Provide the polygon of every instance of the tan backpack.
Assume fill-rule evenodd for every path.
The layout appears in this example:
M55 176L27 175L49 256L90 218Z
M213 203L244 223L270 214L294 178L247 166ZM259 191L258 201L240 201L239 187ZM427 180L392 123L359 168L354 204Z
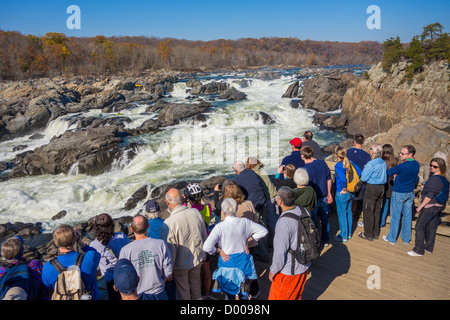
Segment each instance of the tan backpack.
M87 290L81 277L81 264L85 254L83 253L79 253L76 259L75 264L66 268L62 266L60 262L56 258L50 261L50 262L55 268L59 273L57 280L55 284L54 291L51 298L53 300L89 300L92 298Z

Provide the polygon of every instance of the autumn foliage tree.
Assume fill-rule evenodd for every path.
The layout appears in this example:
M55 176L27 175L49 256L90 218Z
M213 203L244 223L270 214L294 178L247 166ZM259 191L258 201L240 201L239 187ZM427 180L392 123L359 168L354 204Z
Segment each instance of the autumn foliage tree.
M139 74L148 70L158 70L199 71L225 69L237 69L267 67L300 67L314 65L373 64L381 59L383 50L380 43L367 41L356 43L344 43L324 41L301 40L296 38L263 37L259 39L253 38L246 38L235 40L220 39L208 41L192 41L181 39L164 39L153 37L106 37L102 35L88 38L67 37L61 33L48 33L41 37L0 30L0 79L17 79L41 77L84 75L105 75L121 73L132 74Z
M172 49L170 45L170 39L167 39L169 40L159 42L157 47L158 53L163 63L169 63L173 54Z

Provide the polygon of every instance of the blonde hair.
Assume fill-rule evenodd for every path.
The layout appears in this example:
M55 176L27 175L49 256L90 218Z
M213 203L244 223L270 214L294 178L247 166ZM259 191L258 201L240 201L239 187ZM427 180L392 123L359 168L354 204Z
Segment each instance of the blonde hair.
M351 164L349 159L347 157L345 148L341 146L339 146L335 149L335 153L338 158L342 160L343 164L343 167L348 170L351 168Z
M76 239L75 236L75 231L72 226L65 224L64 224L55 229L53 233L53 240L55 245L59 248L69 249L70 250L74 244Z

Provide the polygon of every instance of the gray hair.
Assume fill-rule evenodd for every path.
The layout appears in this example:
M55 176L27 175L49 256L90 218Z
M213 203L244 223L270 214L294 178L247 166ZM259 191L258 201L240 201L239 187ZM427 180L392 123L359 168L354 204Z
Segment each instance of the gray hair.
M170 203L168 204L175 205L182 204L182 197L180 192L178 190L178 194L179 195L175 196L168 192L165 195L165 199Z
M309 176L307 170L303 168L299 168L295 171L293 179L297 186L304 186L308 184L309 180Z
M221 208L225 216L234 216L236 215L237 207L238 206L236 201L232 198L227 198L222 201Z
M277 193L277 195L280 199L284 206L289 207L295 206L295 197L294 193L292 189L286 186L281 186L283 187L280 187Z
M383 149L382 150L382 146L379 144L376 143L372 145L371 149L374 153L374 158L381 158Z
M147 218L148 219L153 219L161 217L161 210L153 212L147 212L144 210L145 215Z
M241 172L245 170L245 164L244 162L240 160L236 160L234 163L233 167L236 171L240 173Z

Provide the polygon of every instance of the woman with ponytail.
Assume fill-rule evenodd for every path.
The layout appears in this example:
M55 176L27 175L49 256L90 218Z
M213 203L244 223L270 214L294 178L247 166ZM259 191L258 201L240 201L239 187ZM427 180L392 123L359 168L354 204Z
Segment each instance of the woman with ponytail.
M340 230L340 234L335 237L336 240L342 242L347 242L351 237L353 219L352 215L352 194L347 191L347 185L346 174L347 170L351 170L351 165L354 166L359 176L361 175L361 171L359 167L355 165L352 161L348 159L345 148L340 146L335 149L335 155L338 161L334 168L335 170L335 187L336 193L335 198Z

